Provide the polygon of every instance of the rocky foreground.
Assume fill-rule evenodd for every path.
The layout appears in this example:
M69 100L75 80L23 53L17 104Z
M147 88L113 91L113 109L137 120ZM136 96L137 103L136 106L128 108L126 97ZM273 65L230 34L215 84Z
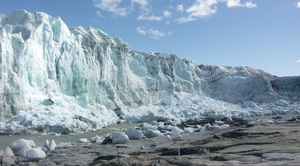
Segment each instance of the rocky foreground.
M0 164L5 165L15 164L16 165L125 165L219 165L300 165L300 115L294 115L293 117L289 116L285 118L280 116L273 116L268 119L257 119L253 120L235 119L230 123L230 128L223 129L209 130L198 132L184 133L180 135L165 135L152 138L146 138L138 140L131 140L124 144L112 144L108 138L103 144L82 143L62 149L56 149L44 159L37 161L31 161L23 157L1 157ZM212 119L188 121L179 125L179 127L200 125L204 123L216 121Z

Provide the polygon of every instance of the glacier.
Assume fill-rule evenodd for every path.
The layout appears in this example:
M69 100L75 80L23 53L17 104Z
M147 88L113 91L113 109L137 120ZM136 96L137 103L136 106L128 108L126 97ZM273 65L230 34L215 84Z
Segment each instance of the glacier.
M173 54L152 52L148 53L131 50L129 45L118 37L110 36L98 29L91 27L86 28L80 27L69 28L59 17L54 17L42 12L31 13L24 10L18 10L6 16L0 13L0 18L1 88L0 133L9 134L28 133L32 131L64 133L94 131L111 124L121 121L157 121L170 119L176 121L212 116L250 116L272 114L300 113L300 76L290 77L278 77L257 69L249 67L238 67L199 65L188 59L182 59Z

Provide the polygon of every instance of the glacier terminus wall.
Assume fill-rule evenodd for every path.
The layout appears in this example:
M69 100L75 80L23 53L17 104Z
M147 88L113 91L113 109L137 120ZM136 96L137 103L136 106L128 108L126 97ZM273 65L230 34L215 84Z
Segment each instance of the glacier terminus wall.
M300 113L300 77L277 77L260 70L247 67L221 67L195 64L192 60L182 59L175 55L164 53L148 53L131 50L129 45L118 37L109 36L101 30L90 27L86 28L80 27L70 28L58 17L53 17L41 12L31 13L24 10L18 10L6 16L0 14L0 40L1 66L1 90L0 133L26 133L32 130L47 132L68 133L72 132L98 130L107 125L116 123L120 120L133 121L163 120L167 119L182 120L207 116L248 116L281 113Z

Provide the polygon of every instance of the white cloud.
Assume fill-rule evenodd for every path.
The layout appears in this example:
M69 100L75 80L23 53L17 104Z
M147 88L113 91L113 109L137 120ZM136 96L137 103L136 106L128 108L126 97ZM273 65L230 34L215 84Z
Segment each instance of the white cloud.
M93 0L95 7L100 9L96 12L98 16L103 17L103 11L112 13L117 16L125 17L129 14L135 10L138 10L137 20L150 21L162 21L167 18L171 18L172 14L170 10L163 10L161 15L158 15L153 12L151 2L150 0ZM242 4L241 0L194 0L194 4L188 7L184 7L183 3L176 6L176 10L182 14L176 21L180 23L184 23L194 21L203 18L211 16L217 12L217 5L221 3L226 3L227 7L231 8L236 7L254 8L258 6L250 0L246 0ZM300 8L300 1L295 5ZM140 8L136 8L137 4Z
M300 63L300 59L295 62Z
M137 32L143 35L147 35L145 34L147 33L144 27L137 27Z
M184 12L184 8L182 4L181 5L177 5L177 9L176 7L177 11L182 12Z
M160 16L150 15L142 14L138 16L138 20L151 21L162 21L163 18Z
M297 2L296 5L297 8L300 8L300 2Z
M131 0L131 5L126 6L122 7L121 6L121 2L122 4L123 0L93 0L94 4L95 7L101 9L101 10L109 12L115 14L115 15L124 17L126 16L133 11L134 5L136 4L140 5L141 9L141 10L145 10L149 4L149 0ZM100 11L98 12L97 10L97 15L98 15Z
M240 2L240 0L227 0L227 4L226 2L227 6L227 7L231 8L232 7L241 7L242 5Z
M170 11L166 10L164 11L163 12L163 16L167 18L170 17L171 17L172 13Z
M95 7L105 11L110 12L116 15L121 16L123 17L128 15L131 11L131 8L129 7L120 7L120 2L121 4L122 0L94 0L94 5Z
M241 0L227 0L226 5L227 3L227 7L231 8L235 7L239 7L254 8L258 6L250 1L244 3L246 4L243 4L239 1Z
M164 32L150 28L141 27L137 27L137 32L143 35L148 35L152 38L155 39L159 39L163 37L171 36L172 34L172 32Z
M240 7L253 8L257 7L257 4L252 3L251 0L248 1L242 4L240 0L195 0L194 4L190 7L185 10L184 11L183 5L178 5L177 7L177 11L187 13L187 16L181 17L180 17L176 20L180 23L184 23L194 21L203 18L208 17L216 13L217 11L217 5L220 3L226 3L227 7L231 8L236 7Z
M257 6L258 5L251 2L246 2L245 5L246 8L256 8Z
M201 18L207 17L217 12L216 4L219 2L216 0L196 0L196 2L192 6L185 10L187 11L184 12L188 13L188 16L184 17L180 17L177 21L181 23L187 22L194 21Z

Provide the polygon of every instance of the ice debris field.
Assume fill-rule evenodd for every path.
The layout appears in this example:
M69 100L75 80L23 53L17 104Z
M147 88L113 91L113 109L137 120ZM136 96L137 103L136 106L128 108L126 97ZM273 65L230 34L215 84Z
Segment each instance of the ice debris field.
M182 59L172 54L151 52L147 53L131 50L129 45L118 37L110 36L98 29L78 27L70 28L58 17L53 17L41 12L31 13L24 10L20 10L7 15L0 14L1 86L0 134L8 134L29 133L33 131L62 133L83 132L99 130L103 127L121 121L163 121L169 119L180 121L205 117L218 117L247 116L273 114L300 113L300 77L278 77L250 67L221 67L195 64L192 60Z
M201 132L213 130L220 130L228 128L235 123L246 122L241 119L236 118L234 119L227 119L223 120L207 119L200 121L192 121L181 123L175 121L161 122L152 121L151 123L143 123L142 125L121 130L118 130L111 133L107 133L104 137L97 135L89 139L87 138L82 138L78 139L77 143L71 142L61 142L57 145L54 139L50 142L46 139L41 147L36 146L35 142L32 140L27 140L22 138L15 141L8 146L7 145L4 149L0 149L0 156L7 157L21 156L26 158L30 161L34 160L35 161L46 158L55 148L64 149L77 145L98 144L125 144L129 142L129 140L138 140L159 137L162 139L165 139L169 141L182 141L184 136L180 135L184 133ZM142 149L146 147L141 146ZM180 128L176 126L182 126ZM191 125L196 124L198 125Z

